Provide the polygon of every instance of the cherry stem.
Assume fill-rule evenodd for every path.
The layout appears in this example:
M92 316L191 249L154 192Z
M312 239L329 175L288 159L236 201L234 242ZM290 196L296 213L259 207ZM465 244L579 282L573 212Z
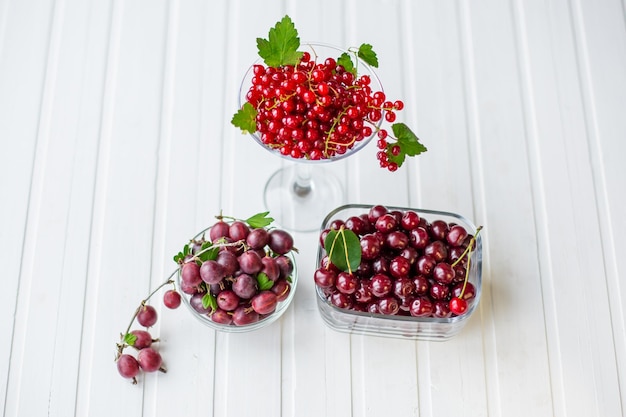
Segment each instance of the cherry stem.
M479 226L476 231L474 235L468 244L468 245L464 251L458 259L452 263L452 267L456 266L472 249L472 246L475 244L476 238L482 229L482 226ZM463 286L460 294L458 298L462 299L465 291L468 280L469 273L471 262L471 257L468 256L467 261Z

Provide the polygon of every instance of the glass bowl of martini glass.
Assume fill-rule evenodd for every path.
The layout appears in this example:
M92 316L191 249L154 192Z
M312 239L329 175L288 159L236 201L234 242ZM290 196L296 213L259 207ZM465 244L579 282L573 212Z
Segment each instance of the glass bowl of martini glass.
M286 160L286 164L269 178L264 188L264 204L280 226L291 231L308 232L317 230L321 221L329 210L344 202L344 190L341 181L323 166L354 154L367 145L376 134L384 117L384 93L380 80L370 65L359 58L358 52L320 43L303 43L300 48L302 56L296 65L268 66L260 59L251 65L245 74L239 91L239 116L249 123L245 132L250 133L256 142L268 151Z

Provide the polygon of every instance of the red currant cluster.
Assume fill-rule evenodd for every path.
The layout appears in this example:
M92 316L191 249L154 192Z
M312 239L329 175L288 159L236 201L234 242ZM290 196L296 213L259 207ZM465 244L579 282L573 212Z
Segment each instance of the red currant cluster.
M361 252L361 262L355 271L343 271L331 262L327 253L314 273L314 281L333 305L340 308L386 315L397 315L445 318L465 313L476 294L476 288L468 279L471 254L475 248L475 238L463 226L441 220L428 221L414 211L389 210L384 206L376 205L363 215L334 220L319 236L322 247L330 230L348 229L357 236Z
M326 58L323 63L312 57L310 53L303 52L301 60L296 66L288 65L273 67L258 64L253 67L252 83L245 98L256 110L256 130L262 143L269 148L278 150L284 156L314 160L329 159L344 154L359 142L377 132L380 151L378 158L382 167L395 171L399 165L389 161L385 150L389 136L387 131L379 127L383 120L392 123L396 120L396 112L404 109L403 101L388 101L383 91L373 91L371 77L365 74L359 76L347 70L333 58Z

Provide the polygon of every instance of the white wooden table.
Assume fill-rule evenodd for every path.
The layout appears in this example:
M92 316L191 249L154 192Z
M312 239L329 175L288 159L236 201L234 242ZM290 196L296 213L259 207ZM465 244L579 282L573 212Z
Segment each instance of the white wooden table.
M626 260L626 14L623 0L480 1L196 1L4 0L0 2L0 250L4 277L0 294L0 409L3 416L409 416L626 416ZM264 181L284 163L230 126L241 76L256 54L255 40L286 13L294 19L302 38L342 45L373 44L382 63L379 72L388 95L405 100L404 116L430 150L392 174L376 167L374 144L330 168L344 180L347 202L398 205L458 212L484 226L484 288L479 310L456 338L446 342L415 342L336 333L324 326L315 306L313 278L317 237L315 233L296 233L301 280L292 306L279 322L253 334L225 335L205 328L182 309L167 311L157 302L161 315L156 330L169 373L142 377L135 387L119 376L114 364L115 345L138 302L173 270L172 257L195 232L211 223L219 210L241 217L261 211Z

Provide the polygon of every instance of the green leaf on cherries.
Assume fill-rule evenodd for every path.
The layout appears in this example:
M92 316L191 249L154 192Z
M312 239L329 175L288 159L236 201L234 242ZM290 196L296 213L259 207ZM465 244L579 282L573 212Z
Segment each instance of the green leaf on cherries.
M247 133L249 134L253 133L257 130L256 125L256 119L257 111L251 103L247 102L233 115L231 120L231 124L241 129L243 133Z
M126 333L124 336L124 343L125 343L130 346L134 346L135 343L137 339L137 336L131 333Z
M427 149L424 145L420 143L418 138L410 129L410 128L403 123L396 123L392 125L393 133L397 140L397 142L387 144L387 154L389 162L395 162L400 167L405 160L405 156L415 156L427 151ZM396 145L400 146L400 152L397 156L392 154L391 149Z
M352 73L356 76L356 69L352 60L351 55L347 52L345 52L341 54L337 60L337 65L339 65L343 66L346 71Z
M269 226L275 219L271 217L268 217L269 211L258 213L252 216L245 220L248 225L253 228L261 228Z
M352 231L342 227L338 230L331 230L326 237L324 243L324 247L332 264L344 271L351 273L357 269L361 262L361 250L360 241L357 235Z
M300 60L303 52L299 52L300 42L297 31L293 22L287 14L281 21L277 22L275 26L271 28L268 35L268 39L257 38L257 46L260 58L263 58L266 65L272 67L279 67L285 65L296 65Z
M291 284L293 283L293 280L291 275L286 277L286 281Z
M198 253L198 258L203 262L210 260L216 260L220 249L220 247L218 246L213 247L212 242L208 241L203 243L199 252Z
M216 298L212 295L210 291L203 296L202 300L202 304L205 309L210 309L212 312L216 310L218 306L217 307L217 302Z
M358 50L358 57L364 61L364 62L373 67L378 67L378 61L377 54L374 52L371 44L363 43Z
M257 283L260 290L267 290L271 289L274 283L268 277L264 272L259 272L256 276Z

